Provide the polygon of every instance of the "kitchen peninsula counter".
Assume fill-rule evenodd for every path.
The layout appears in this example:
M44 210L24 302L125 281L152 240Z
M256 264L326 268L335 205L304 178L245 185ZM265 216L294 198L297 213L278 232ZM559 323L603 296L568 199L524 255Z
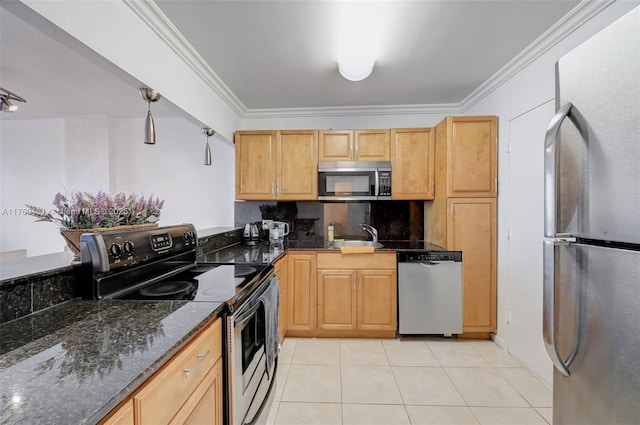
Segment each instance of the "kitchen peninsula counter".
M97 423L177 352L196 333L221 312L223 304L213 302L104 300L97 301L75 299L44 310L0 325L0 424L46 424Z

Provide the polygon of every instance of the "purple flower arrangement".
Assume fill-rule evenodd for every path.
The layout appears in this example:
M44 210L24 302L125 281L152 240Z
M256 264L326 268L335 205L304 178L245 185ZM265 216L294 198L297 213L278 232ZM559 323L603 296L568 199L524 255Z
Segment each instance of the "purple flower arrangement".
M77 192L68 195L60 193L56 194L53 201L54 208L48 209L27 205L29 215L36 217L38 221L44 221L56 223L59 227L67 229L82 229L107 228L125 225L137 225L157 222L160 216L160 211L164 204L164 200L151 196L147 198L133 194L127 195L121 192L110 194L101 191L97 193Z

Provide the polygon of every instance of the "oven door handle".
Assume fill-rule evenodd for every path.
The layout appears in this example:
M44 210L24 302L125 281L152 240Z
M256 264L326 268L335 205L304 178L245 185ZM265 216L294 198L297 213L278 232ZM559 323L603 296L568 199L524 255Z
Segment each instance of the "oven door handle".
M235 327L237 327L241 326L249 320L250 320L253 315L258 309L263 302L260 298L253 306L251 306L246 312L242 312L244 313L238 315L237 319L235 321Z

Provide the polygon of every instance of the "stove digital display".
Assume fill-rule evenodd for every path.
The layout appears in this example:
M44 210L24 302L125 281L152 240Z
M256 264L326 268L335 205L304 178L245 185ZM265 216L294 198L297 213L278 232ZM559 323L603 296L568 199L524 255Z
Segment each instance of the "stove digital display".
M151 245L153 250L157 251L169 248L172 246L172 241L171 236L167 233L162 234L151 235Z

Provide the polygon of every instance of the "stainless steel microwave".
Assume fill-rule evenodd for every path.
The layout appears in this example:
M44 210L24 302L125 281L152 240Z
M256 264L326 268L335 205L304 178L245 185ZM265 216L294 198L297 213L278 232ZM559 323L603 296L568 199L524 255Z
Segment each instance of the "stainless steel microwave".
M319 162L318 171L318 200L342 200L351 201L374 200L391 200L391 163L387 161L380 162L362 161L340 161L338 162Z

